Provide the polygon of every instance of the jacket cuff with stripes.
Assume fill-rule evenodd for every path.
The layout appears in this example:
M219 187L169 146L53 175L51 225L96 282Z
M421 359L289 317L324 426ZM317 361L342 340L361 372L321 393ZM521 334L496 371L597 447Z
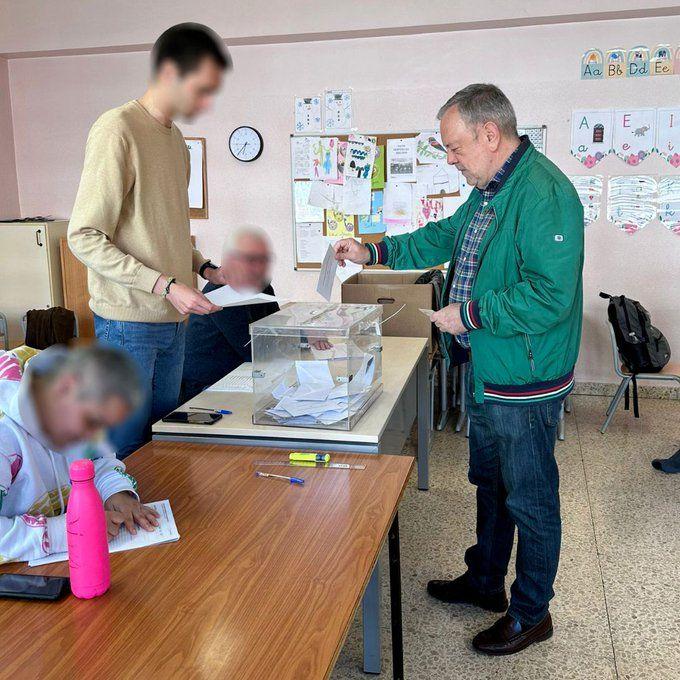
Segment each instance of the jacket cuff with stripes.
M378 264L387 264L388 256L387 244L383 241L376 243L370 243L364 244L367 246L369 253L369 261L366 263L368 266Z
M460 306L461 321L468 331L480 329L483 327L479 311L479 303L475 300L469 300Z

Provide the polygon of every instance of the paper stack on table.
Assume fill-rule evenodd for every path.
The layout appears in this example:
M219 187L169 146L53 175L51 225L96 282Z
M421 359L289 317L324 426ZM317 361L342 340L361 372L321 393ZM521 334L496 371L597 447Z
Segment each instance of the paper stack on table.
M159 513L158 521L160 525L150 532L138 527L136 535L131 534L124 526L120 527L119 534L109 541L109 553L125 551L179 540L179 535L170 505L169 500L164 500L145 504ZM68 552L50 554L46 557L29 561L28 566L33 567L68 560Z
M347 383L336 384L331 374L328 360L296 361L297 384L288 387L282 382L272 392L272 396L279 401L277 405L265 411L279 422L290 425L332 424L348 417L350 405L354 411L360 409L370 396L370 388L373 378L375 364L373 355L365 353L360 368Z

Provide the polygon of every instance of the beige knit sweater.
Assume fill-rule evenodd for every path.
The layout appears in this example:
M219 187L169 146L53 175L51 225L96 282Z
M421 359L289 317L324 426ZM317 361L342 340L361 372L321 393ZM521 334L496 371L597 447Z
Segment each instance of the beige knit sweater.
M72 251L87 267L91 309L105 319L146 322L177 322L183 318L168 301L151 292L160 274L173 276L186 285L192 285L192 271L197 271L206 260L191 244L187 185L190 171L188 151L181 132L174 124L168 128L151 116L137 100L102 114L91 128L87 141L83 172L68 229L68 242Z

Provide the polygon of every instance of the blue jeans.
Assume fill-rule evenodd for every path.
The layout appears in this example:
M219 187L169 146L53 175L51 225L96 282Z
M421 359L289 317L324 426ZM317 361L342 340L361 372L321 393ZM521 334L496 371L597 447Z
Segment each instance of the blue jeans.
M151 425L175 409L178 404L183 366L186 327L184 323L151 323L118 321L106 319L94 315L96 337L101 341L126 350L137 362L142 378L145 395L143 405L124 422L109 431L109 438L116 451L118 458L123 459L151 439Z
M548 611L549 602L554 595L553 586L558 566L561 538L561 528L558 469L554 454L561 400L530 404L509 405L492 403L475 404L471 391L473 380L471 367L468 371L468 405L470 421L470 456L469 481L477 487L477 543L466 551L465 558L471 583L482 592L493 593L503 589L513 544L515 527L517 527L516 579L511 587L511 598L508 614L525 625L535 625L543 619Z

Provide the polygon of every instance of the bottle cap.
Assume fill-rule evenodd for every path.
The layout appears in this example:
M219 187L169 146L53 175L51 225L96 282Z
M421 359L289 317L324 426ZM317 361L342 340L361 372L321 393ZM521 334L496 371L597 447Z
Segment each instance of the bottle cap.
M95 474L93 461L89 459L78 459L73 462L70 467L70 478L72 482L81 481L86 481L94 478Z

